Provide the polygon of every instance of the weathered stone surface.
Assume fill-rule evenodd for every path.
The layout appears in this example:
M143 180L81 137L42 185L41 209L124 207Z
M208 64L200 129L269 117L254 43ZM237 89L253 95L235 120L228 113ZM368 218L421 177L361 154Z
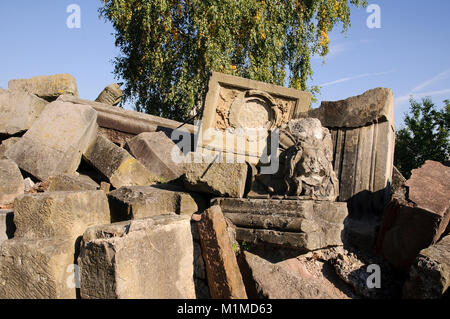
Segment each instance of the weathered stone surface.
M399 191L406 181L405 177L404 177L398 169L394 166L393 168L392 179L391 190L392 194L397 193L395 192Z
M113 221L120 221L132 219L139 219L147 217L171 213L190 216L195 213L200 212L206 208L206 203L199 195L181 191L180 189L170 185L160 184L162 185L144 186L125 186L113 191L108 194L112 218Z
M15 239L3 242L0 246L0 299L75 299L76 295L74 267L73 268L75 250L73 240L62 238L40 239L36 240L22 239Z
M82 154L95 139L97 127L96 120L97 116L95 111L90 106L64 103L57 101L47 105L41 115L22 138L6 152L6 156L16 162L20 168L42 180L60 173L74 173L78 167L81 159Z
M319 282L310 277L308 278L302 278L281 265L273 264L245 250L239 258L239 262L249 298L254 299L331 299L332 295L321 287Z
M247 177L247 165L239 163L190 163L185 165L185 176L184 174L185 187L190 190L200 192L207 193L219 196L223 196L239 198L243 197L245 189Z
M176 163L173 159L172 152L176 153L177 158L181 158L182 154L173 141L162 132L147 132L140 134L131 140L127 142L127 150L137 159L153 174L162 178L167 181L175 179L179 177L183 174L183 163Z
M13 211L11 210L0 210L0 244L4 241L13 238L15 230L15 226L13 221L14 215Z
M95 225L109 223L110 219L109 207L106 195L103 191L79 191L77 192L52 192L22 195L15 200L14 205L14 221L17 229L14 237L33 239L40 238L57 237L72 238L73 240L82 235L87 228Z
M4 134L13 135L26 130L30 128L33 123L39 116L48 103L48 102L34 95L25 92L15 91L0 91L0 133Z
M351 97L345 100L330 102L326 101L322 102L320 107L315 109L310 110L305 114L300 115L303 117L309 117L318 118L325 127L341 127L354 128L366 126L368 124L375 124L379 119L384 119L394 124L394 115L393 110L394 96L392 90L385 88L375 88L357 96Z
M24 184L22 175L17 165L13 161L9 160L0 160L0 204L8 204L13 202L16 197L22 195L24 192Z
M89 177L85 175L67 174L60 174L50 179L50 183L48 189L49 192L62 191L74 191L93 190L97 190L100 186L94 181Z
M78 92L75 78L68 74L56 74L58 75L44 76L37 76L30 79L25 79L13 80L9 81L8 86L8 90L18 90L25 91L29 93L34 94L48 101L53 101L63 94L74 95L72 96L78 97Z
M103 137L98 136L95 141L83 155L86 160L106 177L115 188L119 188L124 186L141 185L139 186L149 185L160 180L148 171L141 163L134 158L125 150Z
M123 92L120 88L119 84L115 83L108 85L100 94L95 101L97 102L111 105L116 106L122 101Z
M283 200L261 199L241 199L221 198L214 201L222 208L223 214L236 225L236 240L249 243L279 246L295 249L309 251L331 246L337 246L342 245L342 235L344 227L344 221L347 216L347 208L345 203L305 200Z
M421 168L413 170L411 177L404 185L408 188L396 193L390 203L386 206L377 240L377 252L381 254L394 265L405 270L409 267L421 250L437 242L449 224L450 214L450 175L450 168L437 162L427 161Z
M81 297L89 299L127 299L131 298L158 299L174 298L181 299L195 298L195 290L193 278L194 273L193 244L190 226L190 218L186 216L168 215L163 215L148 218L89 228L83 236L83 243L78 261L80 267Z
M410 269L410 279L405 283L403 291L403 297L410 299L435 299L442 298L445 293L447 292L450 285L450 234L441 239L438 243L427 248L421 251L420 252Z
M2 141L0 145L0 160L5 159L7 159L6 154L6 153L10 147L17 143L20 139L19 137L12 137Z
M198 225L198 232L201 244L203 257L206 265L206 269L211 297L217 299L243 299L247 298L245 289L242 278L228 233L226 222L219 206L213 206L202 214L202 218Z

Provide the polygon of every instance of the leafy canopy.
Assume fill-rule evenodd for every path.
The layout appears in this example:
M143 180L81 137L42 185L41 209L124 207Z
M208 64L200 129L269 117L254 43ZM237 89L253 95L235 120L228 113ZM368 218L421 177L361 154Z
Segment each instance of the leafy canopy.
M315 54L325 57L329 48L328 34L336 24L342 24L344 32L350 25L350 6L367 5L364 0L145 0L101 0L103 4L99 11L102 17L111 22L115 30L116 44L123 54L115 59L115 74L126 82L124 93L126 99L136 99L136 110L178 120L186 120L191 109L201 106L207 89L208 78L211 70L304 90L317 91L317 87L307 88L307 81L312 75L310 59Z
M424 164L426 160L432 160L442 162L449 160L450 152L450 135L449 131L450 127L450 100L444 101L445 106L440 110L435 106L430 98L423 98L421 104L413 99L410 100L410 113L406 115L404 121L406 126L398 131L396 135L396 140L394 161L395 165L406 178L410 178L411 170L419 167Z

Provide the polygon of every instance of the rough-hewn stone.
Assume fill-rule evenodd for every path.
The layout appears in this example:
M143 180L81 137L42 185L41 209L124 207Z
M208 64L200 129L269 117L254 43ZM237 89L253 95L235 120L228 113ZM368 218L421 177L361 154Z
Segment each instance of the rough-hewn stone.
M247 297L241 274L237 262L236 258L227 230L226 222L219 206L213 206L202 214L201 220L198 224L198 232L201 244L203 257L206 265L206 269L209 287L212 298L225 299L243 299Z
M25 91L29 93L33 94L48 101L53 101L63 94L72 95L78 98L78 92L75 78L68 74L56 74L58 75L44 76L37 76L30 79L23 79L13 80L9 81L8 86L8 90L18 90Z
M55 176L50 179L50 183L48 189L49 192L60 191L74 191L93 190L97 190L100 186L93 180L89 177L85 175L67 174L60 174Z
M0 299L76 299L76 282L74 262L75 246L73 240L63 238L37 239L30 240L21 238L19 239L15 238L4 242L0 245Z
M14 215L13 211L11 210L0 210L0 244L4 241L13 238L15 230L15 226L13 221Z
M0 94L0 133L4 134L13 135L26 130L29 129L34 122L39 116L48 103L48 102L33 95L25 92L15 91L2 91Z
M405 283L403 291L403 297L410 299L436 299L441 298L447 292L450 285L450 234L441 239L438 243L427 248L421 251L420 252L410 269L409 276L410 274L409 280Z
M8 204L13 202L16 197L22 195L24 192L24 184L22 175L17 165L13 161L9 160L0 160L0 204Z
M6 154L6 153L10 147L17 143L20 139L19 137L12 137L2 141L0 145L0 160L5 159L7 159Z
M97 114L91 107L77 104L70 104L57 101L47 105L41 115L34 123L21 139L6 152L6 156L16 162L20 168L42 180L60 173L74 173L79 166L82 154L94 140L96 135L97 126L96 122Z
M119 84L115 83L108 85L100 94L95 101L97 102L111 105L116 106L122 101L123 92L120 88Z
M185 187L190 190L200 192L212 194L214 195L238 198L242 198L245 190L247 177L247 165L244 163L190 163L185 165L185 176L184 174Z
M167 181L175 179L179 177L183 174L183 163L176 163L173 159L172 152L176 153L177 158L181 158L182 154L179 149L171 139L163 132L146 132L138 135L127 143L127 150L137 159L153 174L162 178Z
M91 299L127 299L131 298L142 299L162 299L171 298L184 299L195 298L195 290L193 278L194 273L193 244L190 226L190 218L186 216L168 215L162 215L143 219L89 228L83 236L83 243L78 261L80 267L81 297Z
M145 186L125 186L113 191L108 194L112 218L113 221L120 221L132 219L139 219L147 217L171 213L190 216L195 213L202 212L206 207L206 202L199 195L181 191L179 188L170 185L162 184L161 185Z
M148 171L142 164L133 157L124 149L116 145L102 136L98 136L95 141L83 155L86 160L106 177L115 188L119 188L124 186L141 185L139 186L149 185L160 180Z
M283 200L261 199L241 199L221 198L214 202L221 207L224 215L236 225L236 240L249 243L269 245L309 251L327 247L342 245L342 235L344 227L344 221L347 216L347 208L345 203L305 200Z
M377 240L377 251L393 264L400 268L407 269L421 250L437 242L449 224L450 214L450 173L450 168L438 162L427 161L423 166L412 171L411 178L403 184L408 188L396 193L390 203L386 206Z
M17 228L15 237L34 239L39 238L60 237L75 239L83 234L86 229L91 226L108 223L110 222L110 216L109 207L106 195L103 191L80 191L76 192L52 192L23 195L15 199L14 206L14 221Z

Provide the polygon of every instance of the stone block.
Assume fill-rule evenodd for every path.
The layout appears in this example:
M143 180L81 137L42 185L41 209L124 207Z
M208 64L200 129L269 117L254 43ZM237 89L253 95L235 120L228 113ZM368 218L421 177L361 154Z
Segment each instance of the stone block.
M50 179L50 183L48 189L49 192L62 191L74 191L93 190L97 190L100 186L93 180L88 176L84 175L68 174L60 174L55 176Z
M161 184L162 185L144 186L124 186L109 193L108 197L111 211L112 221L115 222L133 219L140 219L146 217L172 213L191 216L192 214L203 211L206 207L206 203L200 195L181 191L174 186Z
M138 135L127 143L127 150L149 170L153 175L158 176L167 181L176 179L183 174L183 163L176 163L173 159L172 152L176 153L177 158L181 158L182 154L173 141L162 132L146 132Z
M0 299L76 299L76 282L74 262L75 254L75 246L73 240L63 238L35 239L31 240L27 239L15 239L17 238L3 242L0 246Z
M190 218L186 216L168 215L162 215L139 220L136 220L89 228L83 236L83 243L78 261L80 267L81 297L87 299L188 299L195 298L193 244L190 226Z
M37 76L30 79L21 79L8 81L8 90L19 90L28 92L48 101L54 101L60 96L64 94L70 95L78 97L78 92L75 78L68 74L56 74L58 75L44 76Z
M98 102L110 105L117 106L122 100L123 93L121 89L120 88L119 84L115 83L108 85L100 94L95 101Z
M9 204L13 202L16 197L22 195L25 187L22 175L17 165L13 161L9 160L0 160L0 205Z
M2 141L0 145L0 160L5 159L9 159L6 157L6 153L10 147L17 143L20 139L19 137L12 137Z
M213 202L221 207L224 214L236 227L236 239L250 244L275 246L305 251L310 251L332 246L338 246L342 245L344 222L348 214L347 207L345 203L323 201L303 200L246 199L219 198Z
M110 215L108 202L105 193L100 191L57 192L52 192L22 195L15 200L14 205L14 221L17 228L14 238L26 238L31 239L57 237L71 238L74 240L83 235L84 231L91 226L108 223L110 222Z
M245 190L247 178L247 165L244 163L190 163L185 165L185 171L184 180L186 189L193 191L211 194L213 195L239 198L243 197Z
M34 122L39 116L48 103L48 102L34 95L25 92L15 91L5 91L0 92L0 133L2 134L13 135L29 129Z
M47 105L41 115L34 123L21 139L6 152L6 156L16 162L20 168L41 180L45 180L49 177L62 173L74 173L80 164L82 154L94 140L96 136L97 126L96 122L97 114L90 106L65 103L57 101Z
M119 188L123 186L128 186L139 185L139 186L150 185L160 180L148 171L142 164L133 157L124 149L116 145L102 136L98 136L95 141L83 155L86 161L104 175L115 188Z
M247 296L230 238L228 234L226 222L219 206L213 206L204 213L203 212L201 220L198 224L198 230L202 251L204 261L205 261L208 284L210 288L211 297L215 299L246 299Z

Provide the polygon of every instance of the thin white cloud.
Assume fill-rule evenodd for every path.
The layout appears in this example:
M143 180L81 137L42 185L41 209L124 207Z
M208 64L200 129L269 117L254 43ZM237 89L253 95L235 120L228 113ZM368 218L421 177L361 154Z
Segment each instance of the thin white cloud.
M450 69L449 69L426 81L420 84L416 87L411 90L411 93L417 92L430 85L434 83L445 79L449 77L450 77Z
M330 46L329 49L328 54L324 57L318 55L314 55L313 58L314 59L324 59L322 58L328 59L336 56L343 52L348 50L352 45L351 43L338 43Z
M433 91L418 93L411 93L407 95L401 96L395 99L397 103L408 101L412 98L416 98L414 99L426 97L430 96L431 97L436 96L440 96L446 94L450 94L450 87L449 89L445 89L441 90Z
M393 70L389 70L391 71L387 71L375 73L366 73L350 77L346 77L329 82L324 83L319 86L324 87L328 86L345 82L357 79L369 77L373 76L377 76L386 75L391 73L395 71Z

